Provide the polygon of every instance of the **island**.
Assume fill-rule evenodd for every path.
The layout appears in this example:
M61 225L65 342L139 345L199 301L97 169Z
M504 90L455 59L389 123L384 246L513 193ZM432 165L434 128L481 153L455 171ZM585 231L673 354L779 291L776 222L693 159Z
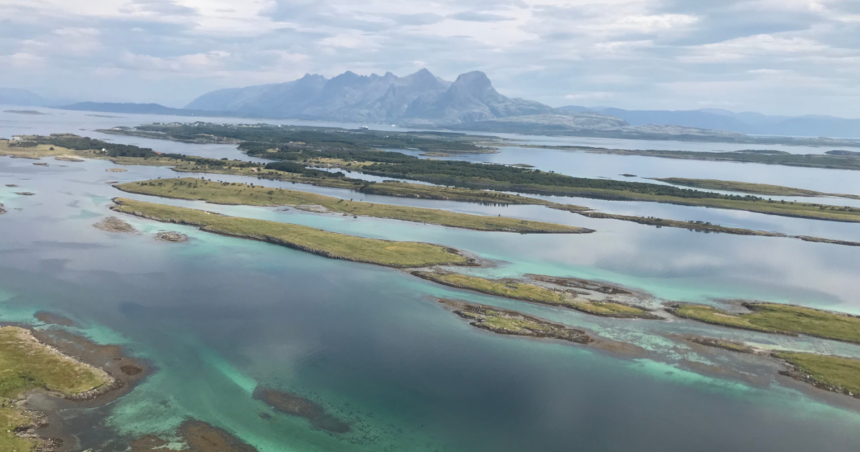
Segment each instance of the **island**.
M594 232L589 229L550 223L509 218L456 213L443 210L353 201L308 192L268 187L242 183L214 182L210 180L189 178L151 180L113 185L118 189L126 192L177 199L202 200L210 203L234 205L277 206L294 206L321 213L335 213L356 216L366 216L432 224L483 231L493 231L527 233L583 233Z
M229 216L193 209L145 202L122 198L115 198L111 210L156 221L195 226L206 232L267 242L331 258L398 268L423 267L438 265L475 265L475 261L450 248L420 242L401 242L352 236L331 232L296 224Z
M472 326L499 334L530 337L555 339L582 344L588 344L594 340L585 331L574 329L542 319L517 312L479 304L447 299L438 299L437 301L452 309L455 314L468 321Z
M711 324L768 333L792 335L802 334L820 338L860 344L860 317L846 314L784 304L757 302L742 302L739 307L748 312L733 313L707 305L680 303L671 304L667 310L675 316Z
M0 327L0 450L25 452L45 448L50 449L57 441L39 438L35 433L36 428L45 421L40 419L41 414L29 411L24 406L27 395L33 391L43 391L53 396L73 400L83 400L96 398L118 387L122 383L105 371L62 353L55 348L37 339L30 329L14 326Z
M288 161L263 164L238 160L214 159L176 154L159 154L150 149L129 145L120 145L69 134L57 134L46 137L30 136L13 146L0 139L0 154L31 158L49 155L63 155L72 154L87 158L108 159L118 164L131 165L168 166L178 172L227 174L352 190L363 193L397 197L435 199L498 205L540 205L600 219L611 219L655 226L681 228L693 231L776 237L790 237L780 233L725 227L701 221L683 221L595 212L585 207L485 189L411 183L389 180L379 183L345 177L341 172L322 171L313 167L348 168L358 171L369 161L415 159L413 157L393 152L371 151L353 151L349 154L365 163L306 155L301 159L290 151L287 156L303 163ZM854 208L813 204L777 202L749 196L724 195L652 184L635 183L638 191L643 186L668 188L693 197L689 199L674 199L680 204L721 206L728 203L730 208L780 215L839 221L857 221L859 209ZM851 246L860 245L856 242L807 236L790 236L804 241ZM717 198L696 201L696 197L703 193ZM671 198L660 198L660 202L673 202ZM125 171L122 169L110 169L107 171Z
M640 156L675 159L747 163L829 169L860 170L860 153L853 151L842 151L838 150L828 151L822 154L795 154L783 151L763 149L753 149L734 151L690 151L614 149L597 147L573 146L527 145L519 145L526 147L587 152L591 153L630 156ZM858 141L850 140L844 140L838 143L832 143L833 147L845 145L857 146ZM829 145L821 142L808 144L814 146Z
M663 319L643 308L607 299L599 300L589 300L572 291L551 288L513 279L491 279L438 270L436 271L413 271L411 275L427 280L451 287L468 290L501 297L532 302L557 307L570 309L597 316L631 319Z
M860 199L859 195L847 194L827 193L797 188L766 184L731 181L708 179L693 179L673 177L669 178L659 178L653 179L670 184L696 188L746 193L767 196L806 197L839 197L851 199Z

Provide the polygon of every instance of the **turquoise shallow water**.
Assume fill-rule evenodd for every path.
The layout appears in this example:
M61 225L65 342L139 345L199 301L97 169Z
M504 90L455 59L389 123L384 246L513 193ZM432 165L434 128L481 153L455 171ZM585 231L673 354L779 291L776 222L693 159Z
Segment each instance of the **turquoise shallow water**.
M159 371L126 397L101 410L80 414L79 426L91 419L103 428L77 428L82 446L96 449L110 438L156 433L167 435L187 416L221 426L264 451L621 451L701 450L706 451L851 451L860 449L860 408L849 399L834 401L776 377L777 366L721 353L704 356L665 335L688 333L747 340L762 345L860 356L860 347L806 339L776 337L685 322L620 321L458 291L423 281L397 270L331 260L272 245L212 235L194 229L129 218L139 235L114 235L92 228L117 193L106 182L174 175L167 169L129 167L127 173L106 173L107 161L35 168L30 161L0 158L0 200L10 212L0 218L0 322L32 322L35 311L48 310L71 317L81 326L72 330L103 343L124 344L132 353L152 361ZM361 236L425 241L457 247L495 261L495 267L472 271L495 278L534 273L591 278L625 284L666 299L709 302L721 298L759 298L858 312L858 249L777 239L706 235L618 222L589 222L578 216L537 208L514 209L441 202L434 206L485 214L501 213L595 227L596 234L568 236L483 233L392 221L164 200L169 203L270 220L293 222ZM646 356L625 357L567 344L497 336L473 328L433 301L433 297L459 298L518 310L593 331L608 338L632 341L652 352ZM291 391L314 400L353 426L348 435L335 435L313 429L306 420L277 414L250 396L257 384ZM689 361L735 369L758 378L748 382L690 366ZM189 234L191 241L181 244L155 243L152 233L173 229ZM802 224L822 234L840 232L825 222ZM12 191L35 191L34 197L16 196Z

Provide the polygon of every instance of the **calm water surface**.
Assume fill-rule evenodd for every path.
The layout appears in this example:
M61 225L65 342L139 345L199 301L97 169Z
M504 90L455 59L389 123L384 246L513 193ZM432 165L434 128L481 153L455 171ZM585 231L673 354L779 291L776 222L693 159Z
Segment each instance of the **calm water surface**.
M31 160L0 158L0 200L9 212L0 217L0 321L32 321L32 313L46 308L77 320L80 332L100 342L125 344L131 352L152 360L160 370L126 397L99 412L70 414L70 425L87 425L89 419L100 419L102 429L78 428L83 447L97 447L112 436L168 432L188 416L222 426L263 451L668 451L852 451L860 449L860 407L852 400L819 398L804 387L775 377L778 366L728 355L702 356L666 334L687 333L747 340L756 344L860 356L860 347L715 328L684 321L662 322L612 320L448 289L387 268L331 260L272 245L212 235L188 228L126 217L141 233L117 236L91 227L109 213L110 198L121 195L106 182L176 176L167 168L128 167L128 173L108 173L109 162L68 163L49 160L50 168L33 166ZM528 235L485 233L394 221L171 200L161 202L251 217L302 224L367 237L425 241L457 247L495 261L494 267L473 272L496 277L535 273L603 279L646 290L663 299L710 302L722 298L758 298L860 313L860 249L790 240L701 234L577 216L534 206L503 207L365 196L350 191L313 187L314 191L334 196L492 215L499 214L586 226L599 231L589 235ZM502 337L473 328L432 300L439 295L516 309L641 345L652 354L630 358L567 344ZM352 423L352 433L340 436L312 429L306 421L275 413L250 397L257 384L288 390L319 401L332 413ZM783 231L810 231L822 236L858 236L855 225L822 222L652 204L609 202L621 213L657 206L672 215L706 214L746 225L759 224ZM691 368L689 362L730 367L761 376L754 384ZM153 232L176 229L192 236L186 244L155 243ZM312 188L259 180L275 187ZM230 152L205 146L206 152ZM15 195L25 189L36 196Z

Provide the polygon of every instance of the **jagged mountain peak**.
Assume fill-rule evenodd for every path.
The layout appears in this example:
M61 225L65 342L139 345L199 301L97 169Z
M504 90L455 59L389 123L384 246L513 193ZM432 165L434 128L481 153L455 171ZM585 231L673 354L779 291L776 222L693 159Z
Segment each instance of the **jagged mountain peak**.
M550 107L534 102L507 98L496 91L487 75L479 71L462 74L452 83L438 78L427 69L423 68L403 78L392 73L363 75L348 71L329 79L316 74L307 74L298 80L286 83L217 91L206 94L192 102L187 108L238 113L249 116L335 120L362 122L394 121L427 122L446 124L525 114L538 114L551 112Z

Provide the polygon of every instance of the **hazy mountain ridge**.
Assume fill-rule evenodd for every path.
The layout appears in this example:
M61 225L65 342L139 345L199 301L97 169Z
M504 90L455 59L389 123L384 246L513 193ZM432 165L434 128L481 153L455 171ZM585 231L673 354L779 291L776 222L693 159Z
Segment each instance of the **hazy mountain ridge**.
M606 107L593 107L568 106L557 109L562 111L579 112L596 112L621 118L633 125L673 125L687 127L724 130L732 132L759 135L769 135L792 136L860 138L860 119L848 119L829 116L811 115L794 117L784 116L773 116L750 112L735 113L727 110L713 109L671 111L667 110L628 110Z
M364 122L407 122L419 124L450 124L512 116L551 113L553 109L537 102L509 98L498 93L484 73L476 71L460 75L454 83L446 82L424 69L405 77L399 77L393 74L361 76L350 71L328 80L318 75L307 75L299 80L280 84L221 90L207 93L188 104L187 109L224 112L256 117L290 118Z
M0 105L30 106L41 107L46 107L58 105L58 101L48 99L28 90L15 88L0 88Z

